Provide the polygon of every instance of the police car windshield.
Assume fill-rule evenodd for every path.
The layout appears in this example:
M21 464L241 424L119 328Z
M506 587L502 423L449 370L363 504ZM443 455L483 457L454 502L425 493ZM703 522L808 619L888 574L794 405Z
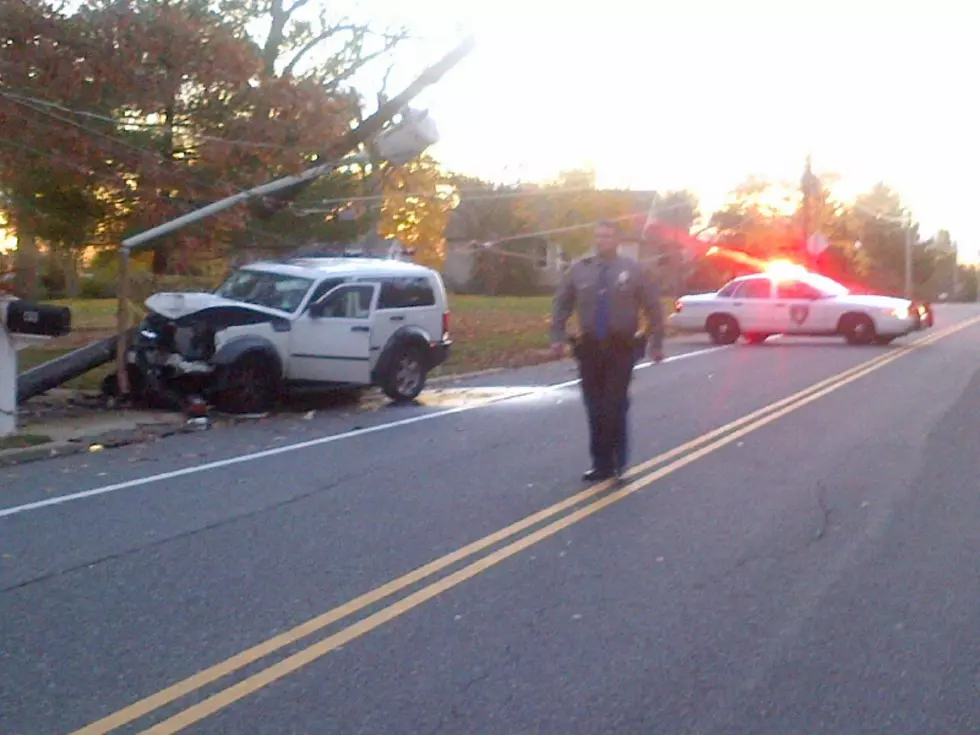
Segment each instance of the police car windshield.
M311 279L288 275L242 269L232 274L215 292L217 296L288 312L295 312L313 283Z

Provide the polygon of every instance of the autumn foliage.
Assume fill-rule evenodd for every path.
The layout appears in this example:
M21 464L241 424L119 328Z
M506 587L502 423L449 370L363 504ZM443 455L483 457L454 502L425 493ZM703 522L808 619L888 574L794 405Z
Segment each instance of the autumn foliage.
M259 45L243 31L242 18L232 19L206 0L86 0L70 15L41 0L8 0L0 6L0 203L18 236L37 237L54 249L95 245L114 246L122 238L239 191L315 165L316 155L350 127L358 95L336 83L326 84L322 72L303 75L269 73L268 56L274 59L277 48ZM247 209L242 206L162 241L153 265L160 272L190 268L203 257L221 254L255 224ZM288 239L290 233L265 231L262 237Z

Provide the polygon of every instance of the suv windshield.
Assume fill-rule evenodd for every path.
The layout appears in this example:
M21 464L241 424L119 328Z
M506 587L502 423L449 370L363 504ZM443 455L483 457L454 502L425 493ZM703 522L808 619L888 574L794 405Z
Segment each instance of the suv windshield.
M293 312L298 308L313 282L313 280L294 276L242 269L234 273L215 291L216 295L226 298L288 312Z

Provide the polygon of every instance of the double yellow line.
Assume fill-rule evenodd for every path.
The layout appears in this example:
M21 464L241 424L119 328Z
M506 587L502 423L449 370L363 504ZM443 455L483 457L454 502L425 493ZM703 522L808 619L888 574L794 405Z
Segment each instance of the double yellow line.
M979 322L978 316L856 366L773 403L636 466L626 474L627 485L617 487L608 482L595 485L376 588L344 604L212 666L72 733L72 735L103 735L162 708L276 652L349 617L432 576L508 540L506 544L369 615L190 706L142 732L146 735L169 735L190 726L472 578L486 570L748 434L916 350ZM538 525L536 530L509 540ZM557 515L561 517L540 526Z

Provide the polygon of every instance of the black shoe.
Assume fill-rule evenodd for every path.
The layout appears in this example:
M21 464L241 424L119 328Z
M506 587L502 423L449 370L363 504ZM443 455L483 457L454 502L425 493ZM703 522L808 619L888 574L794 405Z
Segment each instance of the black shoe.
M610 479L613 475L613 473L609 471L600 469L593 467L586 471L582 476L583 480L592 482L595 481L600 481Z

